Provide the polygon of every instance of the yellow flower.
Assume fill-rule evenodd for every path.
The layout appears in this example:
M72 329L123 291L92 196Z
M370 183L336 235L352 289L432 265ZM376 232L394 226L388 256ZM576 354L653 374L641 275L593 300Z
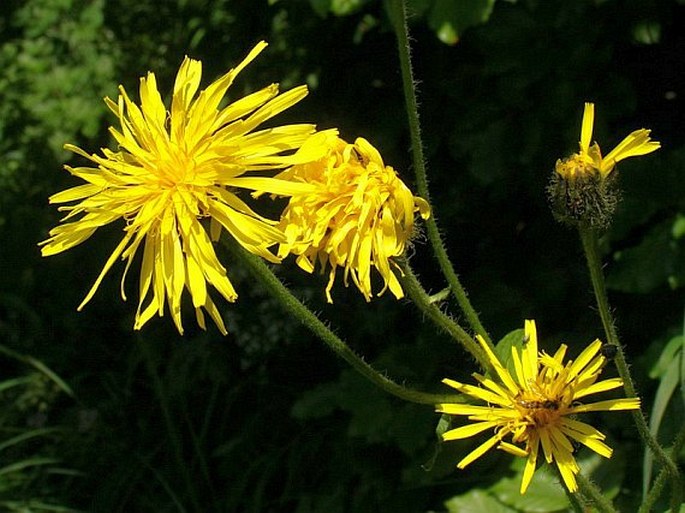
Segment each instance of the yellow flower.
M556 161L556 172L564 178L571 179L579 175L598 174L603 180L611 173L617 163L626 158L648 154L660 148L660 142L650 140L650 130L644 129L635 130L621 141L613 150L603 158L598 143L591 144L594 121L594 103L585 103L581 132L580 151L566 159Z
M123 299L125 277L138 249L143 246L139 290L140 298L133 328L140 329L154 314L163 315L166 301L177 329L182 335L181 298L185 289L189 290L199 326L205 328L204 309L224 335L227 329L207 290L209 284L232 303L238 297L217 257L202 219L209 218L211 238L216 241L223 227L246 249L273 262L280 260L266 248L286 239L273 222L260 216L237 196L233 190L242 188L286 195L303 190L303 186L252 173L291 166L292 155L283 154L298 149L314 130L312 125L301 124L254 130L262 123L301 100L308 92L304 85L281 94L275 83L219 109L219 104L237 75L267 46L260 41L238 65L197 94L202 72L202 62L185 57L176 76L170 110L165 109L153 72L140 80L140 107L131 100L121 85L117 103L105 97L106 104L119 119L120 128L109 127L119 150L102 149L102 155L91 154L71 144L64 147L94 162L96 167L64 167L72 174L88 182L53 195L50 203L78 203L59 208L67 213L62 224L51 230L49 239L41 243L43 256L58 254L85 241L100 227L120 219L125 220L124 235L78 310L91 299L105 275L119 257L127 261L121 285Z
M282 258L291 253L297 255L297 264L307 272L313 272L317 261L323 270L330 266L326 297L332 303L330 291L334 283L338 266L343 268L345 287L350 278L368 302L372 298L371 271L374 267L383 280L384 285L378 296L388 289L398 298L404 297L396 273L400 268L392 259L403 254L414 231L414 216L417 211L425 218L429 217L430 208L426 201L413 195L391 167L384 165L381 155L367 140L358 137L352 145L337 136L335 129L316 133L295 155L303 161L282 173L277 177L312 185L315 190L310 193L293 195L283 213L279 227L286 233L287 241L280 244L278 253Z
M457 465L461 470L495 446L514 455L527 458L520 490L524 494L532 479L541 445L545 460L549 463L555 462L569 491L577 491L575 476L579 471L571 439L609 459L613 450L603 442L605 436L595 428L574 418L577 414L595 411L638 410L640 403L638 397L607 400L586 404L579 402L585 397L617 388L623 385L620 377L597 381L607 359L599 353L602 343L598 340L593 341L576 359L563 363L567 348L563 343L553 356L538 351L535 321L527 320L525 324L525 338L527 342L520 354L516 347L512 347L513 376L501 363L482 338L477 337L497 373L499 382L481 375L473 374L481 386L466 385L446 378L443 382L463 393L487 403L487 405L455 404L438 404L437 411L447 414L467 416L472 423L445 432L442 436L443 440L454 440L467 438L493 428L494 435L460 461ZM510 435L511 442L503 441Z

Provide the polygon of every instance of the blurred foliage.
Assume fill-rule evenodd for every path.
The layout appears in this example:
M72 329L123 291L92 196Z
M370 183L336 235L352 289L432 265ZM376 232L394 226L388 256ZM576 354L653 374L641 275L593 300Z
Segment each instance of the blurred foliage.
M75 509L66 506L71 499L66 491L66 484L78 474L74 470L62 467L62 443L69 438L68 427L55 425L54 417L60 406L60 396L71 391L62 380L40 362L31 357L18 354L0 345L0 365L4 372L0 385L0 401L2 405L0 416L0 508L9 513L46 513L50 512L77 513Z
M59 168L69 156L60 148L67 141L92 151L110 143L106 128L114 121L101 99L116 96L119 83L135 98L139 76L152 69L166 92L185 53L204 62L205 82L228 69L260 38L271 46L232 86L231 99L275 81L285 88L307 82L311 96L282 118L339 127L344 138L368 137L409 184L412 178L396 44L383 0L116 0L5 0L0 19L0 334L6 346L44 362L72 387L76 400L60 400L42 371L30 378L53 416L61 419L60 429L35 437L42 443L12 458L49 457L80 473L59 491L28 468L14 474L26 497L52 496L77 509L99 512L316 512L519 511L563 510L552 476L540 471L533 480L536 501L519 502L520 463L494 451L463 472L454 463L473 447L473 440L436 445L435 427L440 420L430 408L403 404L376 391L288 318L229 260L226 267L241 296L236 305L222 305L230 335L191 330L181 339L166 318L157 320L139 334L131 332L134 305L120 301L117 271L111 273L84 312L74 312L113 248L118 226L65 254L41 261L36 244L59 219L46 197L76 182ZM669 340L682 334L685 273L684 79L685 6L677 0L485 1L412 0L409 4L414 61L434 207L454 262L485 324L497 339L522 326L524 318L537 318L544 349L566 341L573 351L601 334L576 234L554 224L543 190L556 159L576 151L584 100L597 103L595 138L609 148L635 128L649 127L664 147L656 154L619 165L624 197L613 227L603 240L611 299L647 412L664 410L658 436L667 444L683 414L676 389L655 409L654 399L668 369L657 363ZM289 261L275 271L365 357L394 378L423 389L441 391L440 378L464 378L476 368L447 337L434 331L410 305L384 297L368 305L352 290L339 289L334 306L323 302L324 276L305 276ZM644 462L621 456L641 450L627 417L605 415L593 419L609 436L616 455L601 465L580 453L592 476L628 511L639 501ZM445 288L426 244L417 242L413 262L427 287L436 292ZM4 397L18 409L43 405L17 389ZM5 440L39 428L14 416ZM8 366L0 380L14 377Z

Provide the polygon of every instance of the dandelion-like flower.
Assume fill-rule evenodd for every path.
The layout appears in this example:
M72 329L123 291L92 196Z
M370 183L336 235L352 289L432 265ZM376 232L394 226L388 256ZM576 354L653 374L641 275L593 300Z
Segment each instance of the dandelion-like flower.
M594 103L585 103L579 147L580 151L566 159L556 161L556 172L566 179L572 179L579 175L590 175L597 174L604 179L612 172L618 162L627 158L648 154L660 148L660 142L650 140L650 130L644 129L635 130L622 140L616 147L603 158L599 146L596 142L591 144L594 121Z
M119 150L102 149L102 155L89 154L74 145L64 145L67 149L92 161L96 167L64 167L72 174L88 182L53 195L50 203L78 203L59 208L67 213L62 224L51 230L49 239L41 243L43 256L57 254L84 242L100 227L120 219L125 219L124 236L112 253L79 309L91 299L106 274L118 258L127 260L120 290L124 299L125 276L139 248L143 247L139 287L140 297L133 328L140 329L154 314L163 315L166 302L178 331L182 334L181 299L185 289L189 290L199 326L205 328L204 310L225 335L226 329L216 306L209 295L208 285L214 287L227 301L234 302L237 296L224 267L217 258L211 240L216 240L223 227L246 249L273 262L280 261L267 248L286 239L273 222L260 216L236 195L235 189L246 189L286 195L305 189L302 185L253 174L261 171L284 168L291 164L292 155L315 129L311 124L296 124L256 130L262 123L298 102L308 94L304 85L280 94L275 83L219 109L219 104L237 75L267 46L260 41L239 64L197 94L202 74L202 62L185 57L176 76L170 108L166 109L158 90L155 75L150 72L140 82L140 107L131 100L121 85L117 103L105 97L106 104L119 119L120 128L109 127ZM209 234L201 221L209 218Z
M556 219L571 226L583 226L601 229L608 228L621 195L616 178L615 167L618 162L630 157L645 155L660 148L660 142L650 140L650 130L640 129L632 132L603 158L598 143L591 143L594 121L594 103L585 103L579 147L579 152L565 159L559 159L551 176L550 183L547 189L553 213Z
M298 152L304 163L295 165L282 173L278 177L313 186L313 191L292 196L281 217L280 226L288 240L280 244L278 253L282 258L291 253L297 255L297 264L307 272L313 272L318 260L322 271L329 266L329 279L326 289L327 300L332 303L331 292L338 267L343 268L345 287L350 278L368 302L372 296L371 271L374 267L383 280L384 285L378 296L389 289L396 298L403 298L403 291L396 274L401 271L393 258L403 254L414 232L414 216L417 211L424 219L430 215L430 208L426 201L413 195L391 166L385 165L379 152L366 139L358 138L351 144L338 137L335 129L316 133Z
M575 475L580 471L573 454L574 448L572 441L579 442L607 459L611 456L613 450L603 442L606 436L593 427L574 418L579 413L639 409L639 398L622 398L582 404L581 400L591 395L620 387L623 383L620 377L597 381L606 361L600 352L602 343L596 339L574 360L563 362L568 347L562 344L553 356L539 352L535 322L528 319L525 323L525 338L527 342L520 353L516 347L512 347L513 376L503 365L480 336L478 339L496 372L499 382L478 374L473 374L480 386L467 385L446 378L443 382L465 394L487 403L487 405L457 404L439 404L436 410L445 414L467 416L472 423L445 432L442 436L443 440L465 439L493 428L495 434L461 460L457 465L461 470L495 446L514 455L527 458L520 489L523 495L531 482L541 447L546 462L556 464L567 488L572 492L577 490Z

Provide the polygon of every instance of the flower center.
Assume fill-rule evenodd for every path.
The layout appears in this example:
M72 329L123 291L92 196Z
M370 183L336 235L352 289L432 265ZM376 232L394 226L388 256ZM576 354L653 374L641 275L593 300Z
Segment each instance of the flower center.
M556 173L566 180L572 180L576 178L582 178L595 175L598 171L590 164L583 159L580 154L576 153L566 159L557 161L555 168Z
M515 405L521 416L529 419L537 426L542 426L550 424L554 422L561 416L564 405L560 398L553 397L549 397L540 392L524 391L516 396L515 401Z
M156 162L154 162L156 174L160 184L164 188L173 188L182 184L193 185L197 178L196 161L182 149L173 145L158 153Z

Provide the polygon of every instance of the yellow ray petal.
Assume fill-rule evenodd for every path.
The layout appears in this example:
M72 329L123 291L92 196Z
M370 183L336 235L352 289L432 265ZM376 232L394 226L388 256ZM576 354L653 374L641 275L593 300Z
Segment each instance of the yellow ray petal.
M568 372L566 381L569 382L574 379L593 358L597 353L601 347L602 343L599 339L597 339L584 349L578 357L571 365Z
M591 143L594 121L594 103L585 102L584 111L582 123L580 145L580 149L582 153L587 153Z
M524 331L527 341L523 348L521 360L523 376L525 381L522 385L527 389L529 388L530 384L534 383L537 377L538 369L538 342L536 325L533 320L525 320L524 327Z
M582 432L575 426L572 427L566 422L570 419L564 419L560 426L560 430L567 435L574 439L606 458L610 458L612 454L612 449L601 441L605 436L590 426L582 423L576 423L579 424L583 424Z
M510 443L506 442L501 442L497 448L502 450L508 453L518 457L529 457L529 452L520 447Z
M597 382L589 386L581 388L580 387L574 391L574 399L578 399L590 395L615 389L623 385L623 381L619 378L613 378Z
M463 469L471 463L480 457L486 452L498 443L501 439L499 435L495 435L479 446L460 461L457 465L458 468Z
M529 453L523 473L520 489L520 494L524 494L531 483L536 467L539 447L539 438L536 436L532 436L528 445Z
M487 406L481 406L466 404L446 403L436 405L436 411L443 413L457 415L471 415L484 414L496 416L500 410Z
M104 277L114 263L123 251L133 235L129 234L123 238L107 260L100 274L84 299L76 310L81 311L85 305L89 302L97 290Z
M554 446L552 442L547 429L539 429L537 431L539 435L540 441L542 445L545 458L546 462L551 463L554 458Z
M225 185L230 186L258 191L264 193L274 194L282 196L288 196L313 192L315 189L312 184L283 180L267 177L253 177L241 176L223 182Z
M561 475L564 482L568 490L572 493L577 492L577 485L575 477L574 467L575 461L571 456L564 455L563 457L556 459L556 463Z
M482 422L464 425L458 428L452 429L442 434L442 440L445 441L469 438L494 427L499 423L491 421L485 421L487 422Z
M640 408L640 398L620 398L622 399L617 399L601 401L596 403L573 406L568 410L568 414L580 413L594 411L614 411L638 409Z
M472 374L483 386L487 388L493 392L501 398L501 403L496 404L506 404L506 401L512 402L511 394L498 384L492 380L481 375L477 373Z
M496 355L492 351L486 342L480 335L476 335L476 338L485 352L490 362L503 383L512 394L516 395L520 390L516 383L515 383L508 370L504 368Z
M660 143L656 141L651 141L649 135L651 130L641 129L633 132L623 139L603 160L601 171L606 174L611 170L616 163L626 158L648 154L660 148Z

